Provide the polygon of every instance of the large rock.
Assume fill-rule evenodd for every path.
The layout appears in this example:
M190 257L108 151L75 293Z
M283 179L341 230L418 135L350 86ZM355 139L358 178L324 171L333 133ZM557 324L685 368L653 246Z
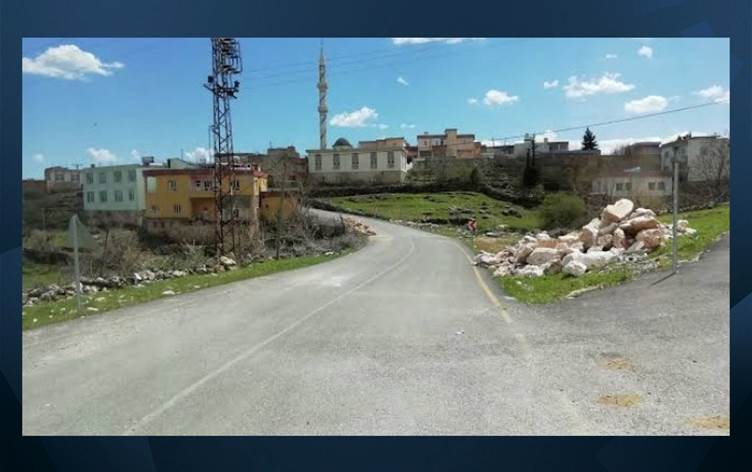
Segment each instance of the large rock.
M545 268L541 266L533 265L528 265L516 271L516 275L525 276L539 277L544 275Z
M636 236L635 241L642 242L644 247L649 251L657 248L662 245L663 241L663 230L660 228L653 228L640 231Z
M644 208L636 208L632 213L629 218L631 219L634 218L641 216L649 216L654 217L657 215L652 210Z
M614 222L606 224L602 223L598 233L599 236L612 234L618 227L618 223Z
M557 261L560 259L559 251L553 248L538 247L531 252L526 259L526 263L533 265L541 265Z
M628 199L620 199L612 205L608 205L603 211L601 215L602 220L607 223L618 222L624 219L632 212L634 205L632 201Z
M610 249L612 245L613 237L611 234L605 234L598 237L596 241L596 245L601 247L601 248L605 250Z
M573 244L579 241L579 235L577 232L573 232L558 237L558 241L568 244Z
M235 266L237 264L235 260L226 256L221 256L219 259L219 263L226 268L229 267Z
M492 266L497 264L500 262L500 258L498 258L496 254L492 254L484 251L475 256L475 261L477 265L486 266Z
M626 221L623 225L619 226L627 233L635 234L643 230L648 229L658 228L660 225L660 223L655 217L646 215L647 216L639 216Z
M584 247L587 248L595 244L596 239L598 235L600 224L600 220L596 218L586 225L582 227L579 238L583 243Z
M622 249L626 248L625 242L626 244L626 236L624 231L620 228L616 228L612 235L612 247Z
M563 266L566 267L570 262L575 261L584 264L588 269L604 267L618 258L618 254L608 251L597 250L586 253L582 253L574 252L566 256L562 260Z
M562 272L577 277L584 275L587 270L587 266L581 262L573 260L567 264L562 267Z
M513 256L516 263L520 263L524 262L527 258L533 251L534 249L533 245L529 243L525 244L523 243L516 249Z
M550 239L539 239L537 243L537 247L540 248L556 248L559 243L560 245L560 242L556 239L552 239L548 238Z
M495 270L493 274L496 277L500 277L509 276L514 274L514 267L510 264L500 264Z

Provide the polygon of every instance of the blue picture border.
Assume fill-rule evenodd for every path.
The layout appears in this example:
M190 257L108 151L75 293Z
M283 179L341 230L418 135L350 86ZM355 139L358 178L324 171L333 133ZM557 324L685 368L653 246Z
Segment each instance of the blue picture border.
M752 327L749 315L752 302L752 239L745 236L751 228L752 191L750 185L752 161L752 106L750 65L752 57L752 8L749 1L666 0L477 2L335 1L322 2L281 0L264 2L231 0L216 2L96 0L60 1L50 0L0 1L0 152L0 445L0 470L203 470L229 467L264 470L318 469L314 463L331 469L386 470L467 470L471 468L606 470L724 470L743 457L743 443L749 443ZM382 37L403 36L546 37L729 37L730 45L732 193L731 286L731 405L732 433L730 438L235 438L21 438L21 149L21 42L23 37L208 37L214 35L288 37Z

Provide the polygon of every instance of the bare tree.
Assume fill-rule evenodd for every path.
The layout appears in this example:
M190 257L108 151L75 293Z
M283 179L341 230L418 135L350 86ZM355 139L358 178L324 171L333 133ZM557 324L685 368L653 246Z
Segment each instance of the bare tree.
M699 196L714 202L720 202L728 199L730 169L729 146L727 141L718 139L704 144L701 148L700 152L693 165L693 172L696 184L694 186L697 190Z

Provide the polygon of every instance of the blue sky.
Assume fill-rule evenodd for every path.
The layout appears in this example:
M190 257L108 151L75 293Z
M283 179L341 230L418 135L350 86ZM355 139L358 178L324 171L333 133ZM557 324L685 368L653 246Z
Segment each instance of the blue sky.
M497 39L419 38L323 38L328 64L329 144L341 135L352 141L404 135L413 145L419 132L437 133L450 126L485 140L635 116L708 102L720 102L714 106L593 128L604 151L631 140L666 139L678 133L727 133L729 128L729 44L727 39L637 39L615 38L582 39L526 38ZM41 177L44 167L135 162L138 155L153 155L159 160L184 155L189 158L205 155L211 118L211 96L202 86L210 69L210 43L208 39L44 38L23 41L23 177ZM263 151L270 143L275 146L295 145L300 151L318 146L317 66L321 38L245 38L240 40L244 66L239 97L233 104L235 150L247 152ZM558 140L580 141L582 130L547 135Z

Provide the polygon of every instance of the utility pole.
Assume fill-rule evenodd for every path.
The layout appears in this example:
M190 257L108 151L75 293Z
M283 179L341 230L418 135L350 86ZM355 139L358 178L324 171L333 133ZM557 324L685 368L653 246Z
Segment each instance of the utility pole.
M678 251L677 232L678 210L678 189L679 181L678 177L679 173L678 152L679 148L676 144L673 147L672 166L673 176L672 191L673 195L672 236L672 273L676 274L678 270Z
M229 235L231 242L231 251L235 251L236 241L236 227L238 217L235 211L235 190L236 182L235 169L238 165L234 155L230 106L230 99L236 98L241 83L233 78L242 71L242 65L239 42L233 38L212 38L212 75L208 76L205 86L213 94L213 123L211 127L213 139L214 167L215 229L215 240L217 254L225 254L225 237Z

